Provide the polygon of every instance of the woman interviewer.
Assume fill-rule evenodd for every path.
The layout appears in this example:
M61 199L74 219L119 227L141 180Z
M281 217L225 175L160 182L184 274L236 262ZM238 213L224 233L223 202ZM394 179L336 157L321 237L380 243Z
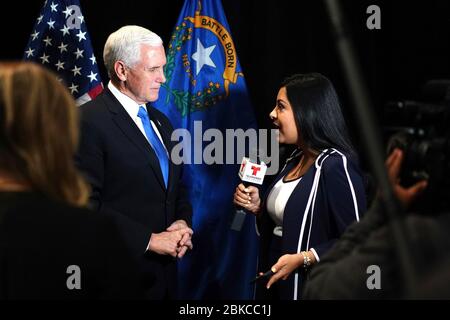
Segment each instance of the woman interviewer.
M75 168L73 157L78 141L78 125L77 108L73 99L64 86L56 79L56 75L35 64L22 62L0 63L0 299L70 299L93 298L126 298L139 296L139 289L134 274L134 266L126 263L130 260L115 228L109 221L83 208L87 203L89 191L86 184Z
M240 185L236 188L234 203L245 208L257 215L260 243L259 271L272 270L273 273L267 283L259 282L266 287L258 286L257 298L288 299L299 299L310 268L320 261L320 257L327 251L352 222L359 219L366 209L365 191L361 172L359 168L356 155L348 137L347 130L334 87L326 77L316 73L295 75L285 80L278 93L275 107L270 114L272 121L279 130L279 143L296 145L297 147L273 183L268 187L266 195L261 199L257 188Z

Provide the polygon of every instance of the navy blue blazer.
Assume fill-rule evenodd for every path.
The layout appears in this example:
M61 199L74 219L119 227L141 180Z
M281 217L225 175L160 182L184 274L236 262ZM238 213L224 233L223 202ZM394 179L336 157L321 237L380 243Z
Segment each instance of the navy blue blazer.
M176 274L176 260L169 256L162 256L146 251L151 234L164 231L174 220L183 219L191 226L192 209L188 200L186 190L181 182L182 167L170 162L168 188L165 187L157 156L145 137L120 103L109 90L105 89L98 97L80 107L81 113L81 140L76 160L79 167L85 174L92 187L90 203L93 210L110 215L114 218L128 245L142 266L144 281L150 290L149 298L163 298L174 294ZM169 155L175 143L170 140L173 128L166 116L151 106L147 106L149 117L155 122Z
M335 149L326 149L316 159L315 164L311 166L293 191L285 207L283 221L282 254L292 254L310 250L314 252L319 261L321 256L331 247L350 224L361 217L366 209L366 202L365 191L362 174L358 165L344 154ZM298 163L301 153L298 149L287 161L285 166L268 189L263 201L263 211L259 220L260 242L260 258L259 265L260 271L267 270L271 267L268 255L271 239L275 225L267 213L265 204L271 189L281 179ZM281 299L299 299L306 276L306 271L302 267L291 273L286 281L279 281ZM258 288L257 294L264 299L264 289Z

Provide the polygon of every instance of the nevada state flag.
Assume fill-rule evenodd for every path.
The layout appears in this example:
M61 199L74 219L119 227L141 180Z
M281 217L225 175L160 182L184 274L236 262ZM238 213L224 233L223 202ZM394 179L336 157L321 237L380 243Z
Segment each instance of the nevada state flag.
M202 135L207 131L225 137L227 129L256 129L256 121L247 91L244 75L238 60L237 51L220 0L186 0L180 14L172 35L167 45L167 63L165 67L166 83L161 87L159 99L154 105L168 116L174 127L186 129L191 135L182 140L188 146L184 150L185 161L183 179L189 190L190 199L193 206L193 250L180 260L179 279L180 299L251 299L253 295L253 287L250 282L256 275L256 259L258 250L254 216L248 213L242 231L236 231L229 229L235 210L232 201L235 188L240 182L238 175L241 159L235 159L236 151L226 147L212 152L208 147L208 137ZM205 154L212 154L216 157L213 162L205 160ZM226 158L232 158L231 164Z

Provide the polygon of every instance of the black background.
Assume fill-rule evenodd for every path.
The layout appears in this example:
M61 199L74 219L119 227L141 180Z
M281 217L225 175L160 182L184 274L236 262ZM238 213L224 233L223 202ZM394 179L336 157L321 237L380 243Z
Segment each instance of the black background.
M360 144L346 86L323 1L283 0L272 1L250 0L222 0L242 68L244 73L259 125L264 128L270 126L268 114L273 107L279 84L289 74L317 71L329 77L334 83L342 101L343 109L353 133L356 144ZM387 101L400 99L421 100L421 86L429 79L450 79L450 0L408 1L385 1L343 0L342 5L369 91L377 116L382 114L383 106ZM146 27L160 35L167 43L182 7L183 0L147 1L129 0L118 3L104 0L81 0L81 7L98 61L101 61L103 45L108 35L123 25L134 24ZM0 29L2 33L0 59L20 59L44 1L8 2L8 7L3 6ZM381 30L367 30L366 23L368 16L366 10L371 3L381 7ZM105 83L107 76L103 65L99 63L102 78ZM379 123L383 124L383 118L379 117Z

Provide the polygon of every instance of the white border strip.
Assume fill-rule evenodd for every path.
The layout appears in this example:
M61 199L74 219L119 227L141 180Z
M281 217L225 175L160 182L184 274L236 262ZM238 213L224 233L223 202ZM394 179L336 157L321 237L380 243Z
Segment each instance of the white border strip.
M356 221L359 221L359 212L358 208L357 201L353 185L348 172L347 165L347 160L346 156L337 150L333 148L338 154L340 154L343 160L343 163L345 171L349 184L353 200L354 208L355 209Z

